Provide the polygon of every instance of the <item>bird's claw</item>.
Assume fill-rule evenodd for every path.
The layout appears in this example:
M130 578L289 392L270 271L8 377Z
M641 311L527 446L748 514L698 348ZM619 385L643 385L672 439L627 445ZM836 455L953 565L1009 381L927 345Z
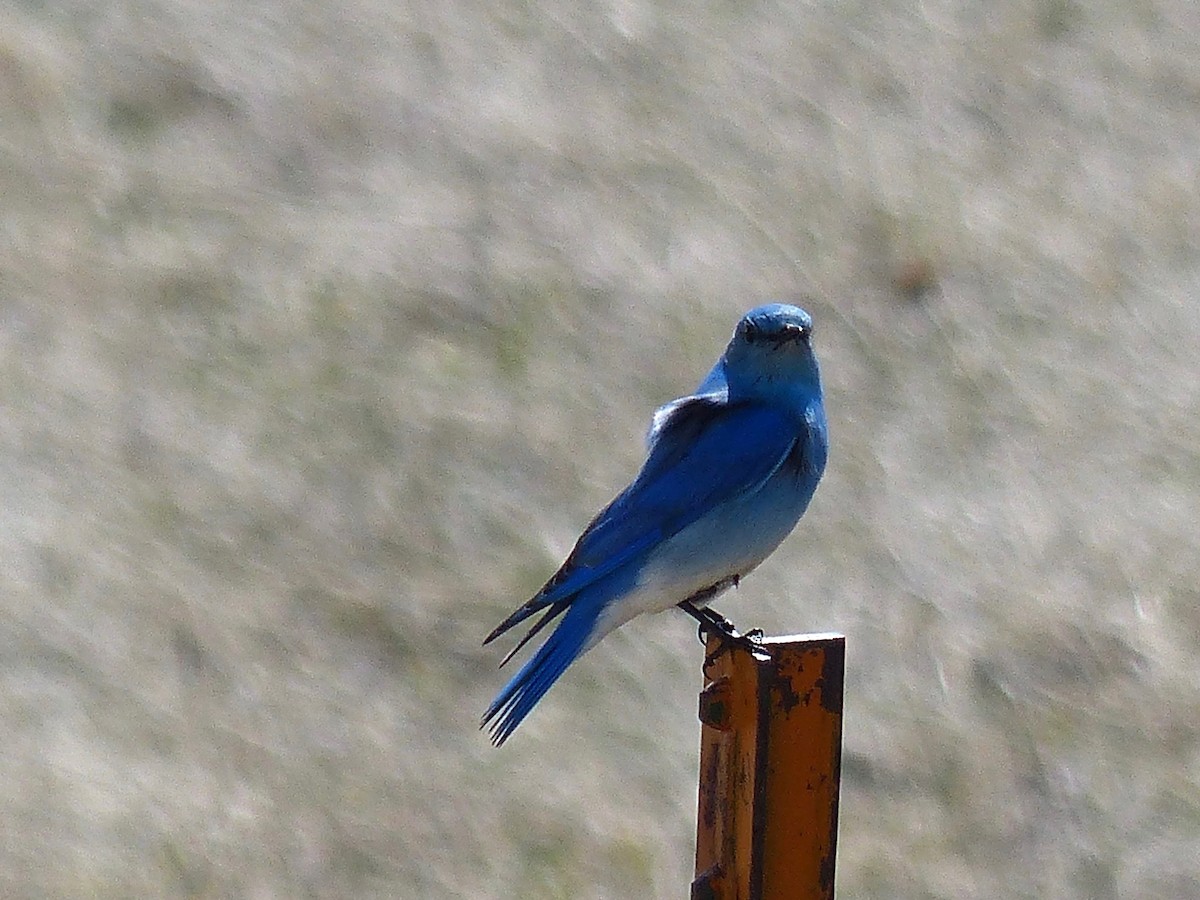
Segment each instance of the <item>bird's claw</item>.
M714 651L706 656L705 663L706 667L732 648L740 649L753 655L764 654L768 652L762 641L765 633L757 627L745 633L738 633L729 620L722 618L718 624L714 622L712 626L700 625L698 637L707 646L707 637L711 635L717 639L718 645Z
M761 629L753 629L744 634L738 632L732 622L710 607L698 607L689 599L678 604L680 608L699 622L697 637L701 644L707 647L710 637L716 638L718 645L717 649L706 657L706 666L732 646L754 654L766 654L766 649L762 642L764 634ZM705 599L715 592L715 588L700 593L701 598ZM731 583L737 583L735 577Z
M740 637L731 621L725 618L714 611L708 610L710 615L706 620L699 623L697 633L698 640L703 645L707 646L709 634L717 636L722 641ZM758 628L749 634L758 634L761 638L762 632Z

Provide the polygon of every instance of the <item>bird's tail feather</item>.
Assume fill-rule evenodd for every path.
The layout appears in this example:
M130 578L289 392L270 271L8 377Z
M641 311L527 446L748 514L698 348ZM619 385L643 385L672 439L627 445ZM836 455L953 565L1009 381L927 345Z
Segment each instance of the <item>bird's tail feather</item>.
M506 740L565 670L587 648L601 605L593 592L586 592L573 600L564 617L546 641L515 675L491 704L482 718L481 727L490 727L492 742L498 746Z
M555 602L504 657L499 664L499 668L503 668L519 651L551 621L563 612L570 604L570 598Z

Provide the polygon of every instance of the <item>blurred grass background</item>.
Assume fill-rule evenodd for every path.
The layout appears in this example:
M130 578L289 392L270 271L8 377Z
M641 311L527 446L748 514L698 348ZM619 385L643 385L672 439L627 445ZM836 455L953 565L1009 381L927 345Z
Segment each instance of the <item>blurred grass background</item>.
M833 441L828 474L798 532L719 609L768 633L842 629L850 641L839 895L878 898L1179 898L1200 896L1200 632L1198 337L1200 329L1200 8L1186 0L771 3L397 3L63 2L0 7L0 572L0 759L0 894L15 897L681 897L691 881L701 652L690 621L668 614L614 634L570 671L508 746L494 751L475 727L504 678L479 640L553 571L584 524L636 471L651 410L697 383L748 306L800 297L816 318Z

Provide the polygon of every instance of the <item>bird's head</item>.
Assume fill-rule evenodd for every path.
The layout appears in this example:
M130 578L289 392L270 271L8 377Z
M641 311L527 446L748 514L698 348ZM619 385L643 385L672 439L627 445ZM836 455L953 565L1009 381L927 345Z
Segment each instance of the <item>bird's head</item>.
M813 323L809 314L798 307L780 303L759 306L745 314L739 322L720 364L731 397L771 394L787 394L799 399L820 396L819 374L811 343Z

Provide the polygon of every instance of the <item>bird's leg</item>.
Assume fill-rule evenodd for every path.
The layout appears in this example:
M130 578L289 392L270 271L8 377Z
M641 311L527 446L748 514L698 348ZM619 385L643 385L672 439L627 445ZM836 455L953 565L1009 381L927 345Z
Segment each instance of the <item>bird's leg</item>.
M678 604L679 608L695 619L699 624L698 636L702 644L706 643L705 634L710 631L717 632L727 636L737 634L731 622L707 606L700 606L728 587L738 585L739 577L735 575L717 582L696 592Z
M752 654L768 652L762 642L764 632L757 627L743 634L738 632L730 621L713 610L705 609L713 615L713 624L709 626L701 625L699 631L700 641L707 646L706 635L711 634L717 638L719 646L705 661L706 666L733 646Z
M716 636L721 646L716 656L733 645L752 653L764 651L761 641L763 634L762 629L754 629L744 634L739 633L729 620L716 611L706 606L697 606L731 585L735 587L738 582L738 575L705 588L679 603L678 607L698 622L698 637L702 644L707 645L707 635Z
M706 635L711 632L726 637L738 635L732 623L714 610L707 607L697 607L694 601L690 599L679 603L678 607L699 623L698 636L702 644L706 642Z

